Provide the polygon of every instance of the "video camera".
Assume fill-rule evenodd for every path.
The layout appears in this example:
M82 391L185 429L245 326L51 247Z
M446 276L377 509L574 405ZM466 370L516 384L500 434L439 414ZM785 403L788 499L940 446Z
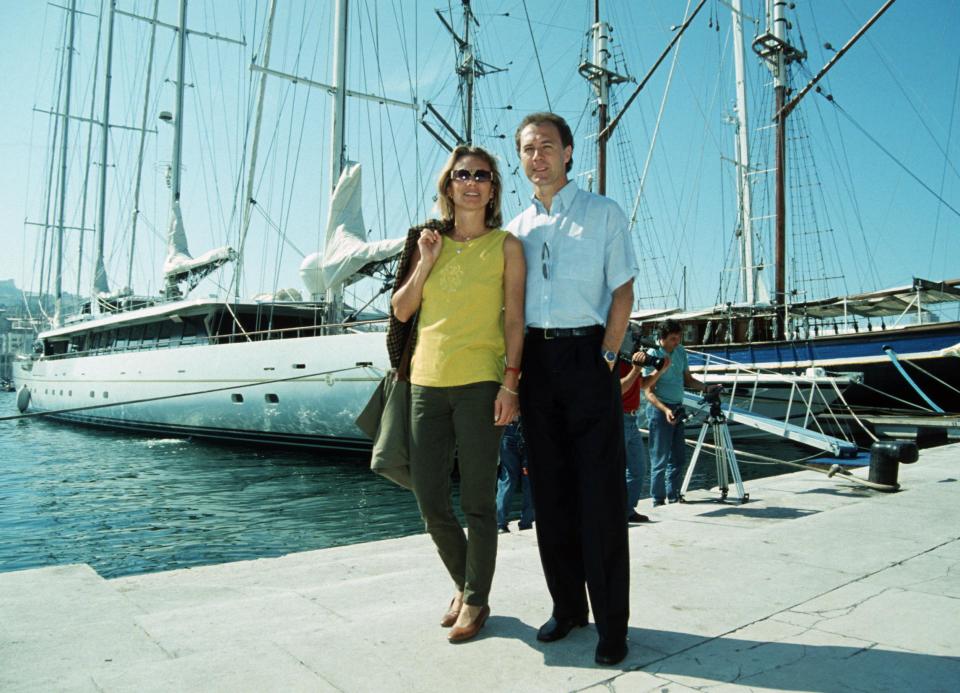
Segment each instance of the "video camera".
M674 425L680 425L693 418L694 414L688 411L683 404L677 404L671 408L674 418Z
M716 385L707 386L703 392L703 395L699 403L701 405L706 404L710 406L710 410L709 415L714 418L723 418L722 408L721 395L724 390L722 386Z
M641 352L645 353L645 359L642 366L651 368L652 370L657 371L664 367L665 357L655 356L651 355L647 350L657 348L658 344L654 338L641 336L638 332L634 333L631 354ZM632 359L627 359L632 363Z

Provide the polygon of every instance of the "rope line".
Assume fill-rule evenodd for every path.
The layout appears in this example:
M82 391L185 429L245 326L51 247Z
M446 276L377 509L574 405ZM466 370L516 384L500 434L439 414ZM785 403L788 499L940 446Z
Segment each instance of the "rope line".
M960 218L960 210L958 210L950 204L938 194L918 176L914 173L891 152L886 148L875 138L868 132L848 113L835 101L831 101L842 115L848 119L852 125L858 129L866 138L876 146L916 182L940 202L944 206Z
M553 108L551 103L543 70L537 46L537 42L533 31L526 0L523 0L523 7L527 25L531 40L531 44L534 50L534 54L539 72L547 104L548 110L552 112Z

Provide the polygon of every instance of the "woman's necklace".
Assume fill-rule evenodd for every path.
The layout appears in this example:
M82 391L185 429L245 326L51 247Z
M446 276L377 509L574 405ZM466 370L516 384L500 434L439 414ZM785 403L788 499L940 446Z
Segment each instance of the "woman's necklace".
M457 243L462 244L455 247L456 254L460 255L465 248L469 248L472 241L479 237L484 232L469 236L461 232L454 228L450 234L450 238Z

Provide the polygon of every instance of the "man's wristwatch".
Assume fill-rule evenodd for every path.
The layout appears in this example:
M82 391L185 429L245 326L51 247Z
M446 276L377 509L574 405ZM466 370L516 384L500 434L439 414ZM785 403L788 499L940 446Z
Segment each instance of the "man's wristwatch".
M616 362L617 356L616 352L611 350L603 349L601 351L603 358L607 363L612 365Z

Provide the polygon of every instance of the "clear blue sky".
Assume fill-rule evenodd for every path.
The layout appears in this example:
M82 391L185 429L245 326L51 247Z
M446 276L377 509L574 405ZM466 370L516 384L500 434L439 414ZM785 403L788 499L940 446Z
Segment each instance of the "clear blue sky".
M826 287L831 292L866 290L907 283L913 275L937 279L960 277L960 219L878 148L854 124L858 124L955 209L960 209L960 126L957 109L959 3L949 0L900 0L826 78L824 86L852 121L817 94L808 96L799 117L816 166L813 174L794 173L794 182L813 182L810 209L792 208L792 221L832 229L823 239L824 265L798 246L796 269L847 277ZM729 8L720 0L709 0L683 41L650 166L635 240L644 259L637 291L644 305L677 305L685 267L689 306L713 305L729 248L736 205L731 166L733 131L723 118L731 112L733 95ZM516 167L511 132L524 112L543 109L547 100L577 128L576 174L593 166L585 137L591 130L587 87L576 72L593 3L585 0L528 0L529 26L521 0L473 0L479 19L479 58L509 71L484 78L478 88L477 142L496 151L507 173ZM190 0L192 28L251 40L245 49L193 37L189 80L190 157L184 169L187 226L193 255L235 239L238 222L233 210L242 140L228 129L244 119L254 86L245 68L260 36L266 2ZM6 76L0 113L0 219L5 248L0 278L13 278L20 287L36 287L36 229L22 222L42 217L48 117L31 109L52 107L62 11L39 0L0 3L0 72ZM257 198L266 214L256 216L248 247L244 294L300 284L297 269L302 255L320 248L326 210L329 97L323 92L272 80L268 93ZM408 99L407 74L417 72L419 102L432 101L448 117L456 120L451 44L433 12L442 2L353 2L350 87ZM365 163L366 222L374 237L396 237L431 208L432 179L444 156L409 112L352 102L348 131L348 155ZM173 110L172 32L161 30L157 40L157 77L148 122L159 131L148 139L141 224L134 266L134 288L140 292L157 291L166 222L164 175L171 130L154 117L160 110ZM601 8L614 27L615 49L634 78L642 76L672 36L669 27L682 21L686 0L605 0ZM329 2L281 2L271 66L323 81L330 80ZM611 195L630 211L671 64L668 58L631 109L611 150ZM797 0L792 18L810 53L803 70L815 73L829 58L824 41L838 49L881 4L880 0ZM134 134L113 133L107 252L112 287L125 284L129 240L122 230L128 226ZM118 18L113 122L139 123L146 33L129 18ZM88 111L96 20L81 17L74 110ZM79 224L80 163L85 153L85 131L72 130L69 224ZM508 180L505 210L512 215L529 193L524 179L514 175ZM119 0L118 7L148 15L152 1ZM751 96L765 94L764 72L752 68ZM161 0L161 19L175 21L176 2ZM758 101L749 106L754 120L769 114L769 105ZM87 226L95 219L96 186L91 183ZM80 9L96 14L101 0L79 0ZM75 290L75 266L66 270L65 289ZM616 91L622 104L633 85ZM746 12L756 14L755 2L744 0Z

